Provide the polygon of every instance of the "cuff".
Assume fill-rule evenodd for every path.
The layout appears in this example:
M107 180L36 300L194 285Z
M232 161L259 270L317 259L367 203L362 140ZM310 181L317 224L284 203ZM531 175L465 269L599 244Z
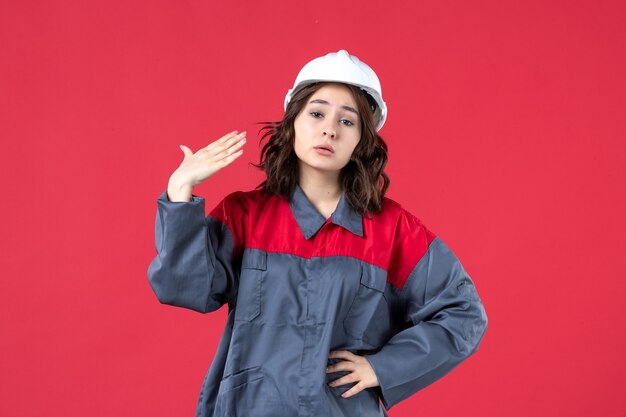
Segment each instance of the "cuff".
M373 369L378 381L379 385L380 386L374 387L386 410L389 410L396 403L391 400L391 393L388 392L388 382L382 372L384 364L381 362L381 358L376 356L376 354L371 355L366 355L364 356L368 361Z
M173 202L169 200L167 194L167 190L165 190L159 195L158 200L160 202L171 204L186 203L196 203L200 202L204 200L204 198L196 195L192 194L192 200L189 202Z

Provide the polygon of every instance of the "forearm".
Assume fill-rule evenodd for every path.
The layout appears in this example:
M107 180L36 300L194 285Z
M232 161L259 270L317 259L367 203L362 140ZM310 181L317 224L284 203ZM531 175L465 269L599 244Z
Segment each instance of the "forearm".
M487 327L487 318L485 310L471 279L457 258L438 237L432 242L423 258L419 261L408 278L402 291L402 304L406 306L404 318L407 327L393 336L377 353L367 356L378 378L381 388L383 403L388 408L444 376L477 350Z
M188 308L201 312L206 312L219 308L224 300L214 293L219 289L226 291L228 287L224 264L216 261L214 252L219 249L213 247L208 237L208 227L204 212L204 200L196 197L189 203L167 201L163 192L158 201L158 209L155 228L155 239L157 254L149 266L148 275L150 285L161 303ZM229 247L218 248L227 252Z
M482 328L479 338L465 341L460 333L452 334L449 330L435 322L423 322L406 330L390 340L380 351L375 354L366 356L377 376L383 404L388 409L446 375L468 357L475 352L486 327L486 320L477 319L476 324Z

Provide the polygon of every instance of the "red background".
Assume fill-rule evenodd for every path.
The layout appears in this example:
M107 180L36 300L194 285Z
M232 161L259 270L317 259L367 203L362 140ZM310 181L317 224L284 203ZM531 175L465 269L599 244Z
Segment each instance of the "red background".
M314 57L343 48L370 64L380 76L390 115L381 133L389 145L390 196L420 218L454 250L474 280L489 316L489 328L477 353L444 378L393 408L389 416L626 416L625 236L626 1L465 1L365 2L356 0L303 2L103 1L3 1L0 10L0 101L2 188L2 238L0 244L0 416L193 416L201 380L211 361L226 318L226 308L208 315L160 305L148 285L146 270L155 253L153 238L157 197L182 159L181 142L196 150L234 129L249 131L244 156L193 191L206 197L208 211L229 191L253 189L264 177L247 162L258 162L258 121L280 119L284 96L302 65Z

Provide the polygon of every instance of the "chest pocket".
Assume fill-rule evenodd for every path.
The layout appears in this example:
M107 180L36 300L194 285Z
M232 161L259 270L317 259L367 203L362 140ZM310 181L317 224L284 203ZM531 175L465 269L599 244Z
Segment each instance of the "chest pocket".
M267 268L267 252L254 249L245 249L242 257L242 261L238 287L237 302L235 310L235 321L253 321L261 312L261 291L263 283L263 278Z
M343 323L346 334L352 337L363 341L375 347L379 347L383 345L389 337L391 332L390 313L389 306L385 297L385 290L387 282L385 271L371 265L363 265L363 266L357 293L348 311Z

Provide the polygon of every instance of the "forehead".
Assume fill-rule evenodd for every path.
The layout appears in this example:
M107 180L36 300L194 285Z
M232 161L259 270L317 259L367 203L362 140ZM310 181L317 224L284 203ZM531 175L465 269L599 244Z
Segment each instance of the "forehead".
M312 94L309 100L309 102L316 99L322 99L328 102L332 105L347 105L356 109L357 106L356 102L349 88L343 84L337 83L330 83L324 85Z

